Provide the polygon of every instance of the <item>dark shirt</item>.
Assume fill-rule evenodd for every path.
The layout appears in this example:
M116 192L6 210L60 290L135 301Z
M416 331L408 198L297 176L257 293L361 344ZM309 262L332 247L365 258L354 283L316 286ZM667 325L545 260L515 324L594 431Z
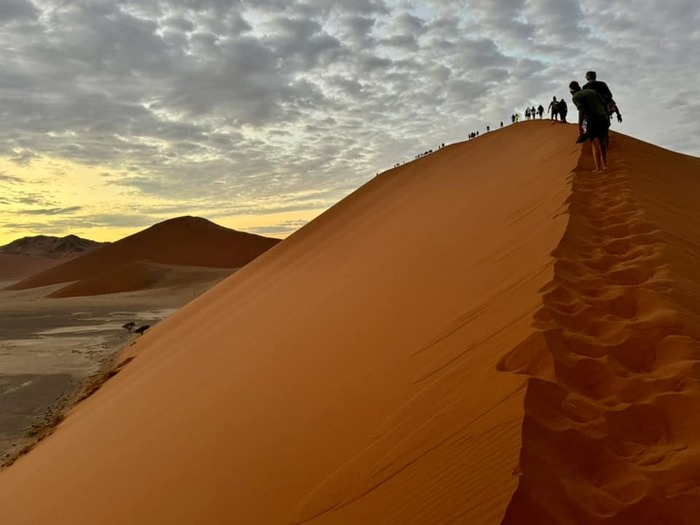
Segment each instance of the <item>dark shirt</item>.
M581 89L590 89L595 91L599 93L605 103L607 104L613 100L612 94L606 83L598 80L594 80L587 83Z
M583 111L587 120L591 121L608 122L608 113L604 102L600 95L595 91L591 89L583 89L573 94L572 100L578 109Z

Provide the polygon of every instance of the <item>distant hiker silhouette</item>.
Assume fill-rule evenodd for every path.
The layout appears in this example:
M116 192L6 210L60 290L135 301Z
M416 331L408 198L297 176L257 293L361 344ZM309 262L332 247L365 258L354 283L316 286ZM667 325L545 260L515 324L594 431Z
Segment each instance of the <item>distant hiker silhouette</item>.
M544 111L544 107L540 104L537 109L537 114L538 114L540 119L542 119Z
M566 103L564 99L561 99L558 104L558 112L562 122L567 123L566 116L568 112L568 108Z
M550 112L552 121L553 120L557 120L558 116L558 102L556 98L556 96L554 96L548 107L548 111Z
M502 129L504 125L503 121L500 121L500 126Z
M578 122L579 138L576 142L591 141L596 172L600 172L606 170L607 152L606 140L610 123L606 108L602 99L598 93L590 89L582 89L577 81L572 81L569 85L572 100L578 110ZM585 133L583 126L585 120L586 128Z

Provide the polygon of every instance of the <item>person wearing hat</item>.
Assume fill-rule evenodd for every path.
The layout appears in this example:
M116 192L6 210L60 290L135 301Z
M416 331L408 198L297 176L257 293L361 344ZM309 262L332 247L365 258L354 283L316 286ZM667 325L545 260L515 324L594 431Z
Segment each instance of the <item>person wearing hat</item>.
M582 89L576 80L569 83L569 89L572 96L572 100L578 110L578 121L579 143L587 139L591 141L596 172L603 172L606 168L606 144L610 123L606 107L600 95L592 89ZM584 134L583 124L585 120L586 129Z

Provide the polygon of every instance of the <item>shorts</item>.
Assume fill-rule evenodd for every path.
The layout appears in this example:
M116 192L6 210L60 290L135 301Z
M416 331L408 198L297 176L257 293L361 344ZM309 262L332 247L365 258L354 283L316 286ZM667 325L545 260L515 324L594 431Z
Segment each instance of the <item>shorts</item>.
M588 137L591 141L596 138L603 139L607 138L610 124L608 120L603 121L601 120L588 120L587 123L586 130Z

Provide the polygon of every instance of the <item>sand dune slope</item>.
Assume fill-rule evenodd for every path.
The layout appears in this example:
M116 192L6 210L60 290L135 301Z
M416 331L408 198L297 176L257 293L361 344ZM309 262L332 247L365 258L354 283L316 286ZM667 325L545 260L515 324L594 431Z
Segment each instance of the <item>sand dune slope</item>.
M697 201L697 161L615 135L611 172L605 178L588 172L589 152L579 161L575 127L528 121L440 151L379 176L306 227L152 329L122 357L130 363L64 421L56 432L0 476L0 519L4 523L330 523L443 524L472 523L686 523L696 504L699 424L690 416L697 407L697 228L681 221Z
M21 279L42 271L65 262L59 259L30 255L12 255L0 254L0 279Z
M219 268L239 268L279 242L279 240L237 231L222 227L202 218L192 217L177 217L157 224L147 229L100 248L92 252L32 276L12 285L7 289L18 290L67 282L91 279L117 269L121 266L141 260L148 260L158 263L173 265L200 266Z
M453 146L379 176L293 236L148 332L126 357L136 358L61 424L59 430L0 476L0 520L18 523L282 523L454 523L457 518L477 524L500 521L517 483L525 376L496 370L501 355L531 334L532 316L541 303L537 291L553 278L550 252L562 237L567 221L563 206L569 193L567 178L578 159L574 128L531 122Z
M98 295L158 288L163 288L208 281L219 280L232 273L234 269L224 269L188 266L179 266L159 264L149 261L140 260L125 264L92 278L72 283L51 293L47 297L59 298Z
M526 393L520 483L503 523L525 523L524 515L538 523L696 524L700 513L700 349L700 210L696 204L700 192L700 159L678 155L624 136L614 135L609 173L603 176L587 173L591 161L586 155L574 180L568 229L555 251L554 279L542 290L543 305L536 315L537 344L553 358L555 379L535 373ZM526 361L526 353L536 354L538 350L520 348L513 351Z

